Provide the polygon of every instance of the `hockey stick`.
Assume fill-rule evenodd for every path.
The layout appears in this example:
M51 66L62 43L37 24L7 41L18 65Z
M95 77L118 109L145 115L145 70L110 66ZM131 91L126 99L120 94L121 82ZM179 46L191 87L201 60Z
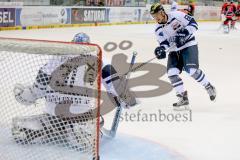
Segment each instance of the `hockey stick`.
M102 131L105 136L109 138L113 138L117 135L116 134L118 128L121 112L122 114L122 107L117 98L118 97L114 97L114 101L116 102L117 106L114 118L112 124L111 128L112 129L108 130L104 128L102 128ZM125 95L126 91L128 82L130 75L132 71L132 68L135 62L135 57L136 59L137 52L133 52L132 58L131 60L131 64L130 64L128 72L125 74L124 74L126 77L126 81L123 92Z
M121 113L122 112L122 108L116 97L114 97L114 99L117 105L117 107L114 118L112 125L111 130L108 130L104 128L102 128L102 131L105 136L109 138L113 138L115 137L119 122ZM126 76L127 80L126 78L126 85L130 76L130 73L133 72L137 71L139 69L152 61L158 57L154 57L143 63L142 63L139 65L133 68L133 67L137 53L135 52L134 52L132 57L131 64L130 64L128 72L127 72L121 76L120 77ZM173 45L167 49L166 52L168 52L173 48L176 46L174 45ZM126 90L126 86L125 84L124 93Z
M145 62L142 63L135 67L131 69L127 72L121 76L127 76L125 75L129 74L129 72L134 72L146 65L150 63L152 61L158 58L155 56L154 57ZM166 52L167 53L176 46L174 45L173 45L167 49Z
M126 75L130 72L134 72L141 68L152 61L158 57L154 57L145 62L140 64L140 65L137 66L133 68L129 71L124 74L125 75Z
M125 76L130 72L134 72L146 65L152 61L158 58L155 56L154 57L145 62L144 62L137 66L133 68L121 76ZM172 45L165 51L167 53L171 51L175 46L176 48L176 44ZM193 34L190 34L188 38L185 40L188 41L190 39Z

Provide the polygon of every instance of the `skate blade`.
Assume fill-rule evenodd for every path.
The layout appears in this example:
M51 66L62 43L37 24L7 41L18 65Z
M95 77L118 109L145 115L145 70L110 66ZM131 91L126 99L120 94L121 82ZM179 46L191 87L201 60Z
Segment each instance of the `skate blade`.
M215 99L211 100L213 99L209 99L212 101L210 102L216 103L216 96Z
M215 92L215 98L213 100L210 98L211 101L215 103L216 102L217 92L216 88L214 88Z
M176 111L186 111L190 110L190 109L189 105L182 105L184 106L174 107L173 106L173 110Z

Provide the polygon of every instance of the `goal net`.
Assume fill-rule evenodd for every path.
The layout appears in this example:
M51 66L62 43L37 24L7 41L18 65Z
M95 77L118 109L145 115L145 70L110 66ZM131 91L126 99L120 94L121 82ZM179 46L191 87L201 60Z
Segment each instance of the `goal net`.
M63 42L16 39L0 38L0 116L0 160L92 160L97 160L99 155L99 116L101 76L101 50L99 46L92 44L79 44Z

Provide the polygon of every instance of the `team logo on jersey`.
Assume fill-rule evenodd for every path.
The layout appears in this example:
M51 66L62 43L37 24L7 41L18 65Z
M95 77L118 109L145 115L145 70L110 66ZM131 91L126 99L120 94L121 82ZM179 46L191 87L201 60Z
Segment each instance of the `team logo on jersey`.
M159 36L164 36L163 32L161 32L160 31Z
M176 30L182 26L177 22L175 22L170 26L174 29L172 30Z

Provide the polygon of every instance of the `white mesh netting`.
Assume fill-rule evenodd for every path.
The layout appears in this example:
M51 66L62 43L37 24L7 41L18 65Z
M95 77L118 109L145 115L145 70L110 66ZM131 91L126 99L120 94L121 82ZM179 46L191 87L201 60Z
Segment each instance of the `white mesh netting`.
M43 41L4 39L0 40L0 86L1 90L0 95L0 160L76 160L96 160L98 156L99 118L100 73L101 61L101 49L96 45L67 43Z

